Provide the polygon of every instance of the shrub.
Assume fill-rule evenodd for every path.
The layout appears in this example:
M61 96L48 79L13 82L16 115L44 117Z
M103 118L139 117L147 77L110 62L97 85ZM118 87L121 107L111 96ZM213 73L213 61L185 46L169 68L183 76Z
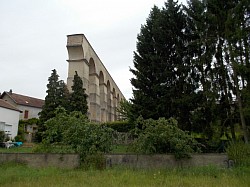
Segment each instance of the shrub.
M227 153L229 159L234 161L234 163L236 166L240 166L245 165L250 166L250 146L249 144L245 144L243 141L239 141L237 142L230 142L230 143L226 149L226 153Z
M5 135L4 131L0 131L0 142L4 142L5 136Z
M134 126L134 125L127 121L116 121L112 122L108 122L101 124L106 126L110 128L111 128L116 131L119 132L128 132L135 127Z
M137 128L135 132L137 133L138 137L134 142L133 147L136 152L149 154L156 153L173 153L176 159L185 158L190 157L190 153L195 151L199 151L198 144L192 137L185 132L178 128L176 119L171 118L167 120L165 118L161 118L157 120L149 119L145 120L141 118L138 118L137 123L140 127L142 124L142 130L138 129Z
M99 152L94 153L96 154L92 154L86 155L86 156L84 160L81 165L83 168L88 169L97 169L101 170L105 169L106 165L106 161L103 153Z
M45 124L47 130L44 133L44 138L41 146L37 147L37 152L42 150L48 152L63 152L61 151L79 153L82 161L84 162L88 157L90 155L94 155L98 153L102 153L109 152L112 147L112 129L105 126L89 122L86 116L79 112L74 112L67 114L65 110L59 109L55 117L48 120Z
M25 140L25 134L29 132L25 132L27 131L25 130L28 125L32 125L36 124L37 125L39 121L39 119L35 118L30 118L32 119L23 120L19 120L18 131L16 138L15 136L15 141L17 141L24 142Z
M68 145L72 147L76 152L81 154L82 159L84 160L85 156L99 152L105 153L110 151L112 146L112 129L108 128L105 126L100 126L99 124L91 123L82 123L81 121L77 121L79 122L74 123L67 128L63 133L63 142Z

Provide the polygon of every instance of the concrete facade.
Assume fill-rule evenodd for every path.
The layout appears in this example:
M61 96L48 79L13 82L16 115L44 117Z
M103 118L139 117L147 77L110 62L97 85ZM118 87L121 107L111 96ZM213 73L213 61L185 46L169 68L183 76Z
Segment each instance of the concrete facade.
M204 166L213 165L221 167L228 167L228 156L225 154L217 154L209 153L207 154L195 154L191 155L191 158L182 159L178 160L175 159L174 155L168 154L161 154L145 155L123 154L114 154L106 155L106 165L107 167L111 167L117 165L122 165L127 167L149 169L149 168L154 169L174 168L183 167L189 167Z
M80 166L80 156L77 154L56 154L36 153L37 154L30 153L0 153L0 163L9 162L14 162L27 164L29 166L38 168L45 167L52 167L65 168L72 169L76 168Z
M226 168L231 167L227 164L228 158L226 154L193 154L190 159L186 159L176 160L173 155L164 155L166 154L158 155L148 155L110 154L105 155L106 161L106 167L123 166L132 168L151 169L160 169L171 168L204 166L213 165ZM76 168L80 166L80 156L77 154L61 154L39 153L0 153L0 164L3 162L18 162L25 163L30 166L35 167L49 167L72 168Z
M86 90L86 94L88 95L89 119L95 122L100 122L115 121L119 119L119 115L117 112L117 108L121 100L125 98L120 90L103 64L86 38L83 34L77 34L73 35L67 35L68 65L68 72L67 85L69 90L71 91L72 82L76 71L83 81L83 85Z

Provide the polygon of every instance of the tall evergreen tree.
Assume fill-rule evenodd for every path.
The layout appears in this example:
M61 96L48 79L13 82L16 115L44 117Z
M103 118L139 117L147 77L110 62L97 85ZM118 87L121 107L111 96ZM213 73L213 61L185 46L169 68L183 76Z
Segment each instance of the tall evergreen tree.
M241 94L241 89L245 87L247 84L243 69L247 70L247 65L249 61L249 53L244 53L248 49L246 41L250 34L243 34L247 24L247 14L246 12L250 5L249 0L224 0L220 1L214 0L190 0L186 9L187 14L189 18L188 20L189 26L193 35L191 45L198 50L194 50L193 59L194 66L196 67L200 76L200 89L203 96L203 101L198 109L204 109L205 119L208 128L215 120L220 121L221 135L229 125L230 127L232 136L235 137L234 126L232 122L232 117L238 115L232 109L235 107L233 102L237 102L241 120L244 124L243 112L241 112L242 104L241 99L244 94ZM246 128L243 124L243 129ZM234 98L236 95L236 101ZM205 113L210 115L205 115Z
M189 31L189 39L188 49L191 61L191 66L196 75L196 79L199 83L199 89L197 92L197 107L192 113L192 125L190 130L197 132L210 133L211 129L210 124L214 119L213 112L216 94L214 94L211 85L211 81L213 76L212 71L211 65L212 53L213 48L212 43L208 36L206 28L208 24L206 20L206 9L204 4L199 0L191 0L187 2L188 6L183 8L187 16L187 27Z
M231 69L231 76L233 80L234 88L234 94L236 95L236 99L240 117L240 120L244 134L244 139L247 144L250 137L248 132L246 119L249 119L250 115L249 108L250 92L249 88L250 82L249 84L250 78L249 80L250 68L250 52L249 48L250 38L250 5L250 0L230 0L232 6L228 13L227 19L225 25L225 37L227 41L225 48L225 53L227 57L227 61L229 62Z
M48 79L49 83L47 85L47 90L46 92L47 94L45 98L45 103L42 108L42 110L39 114L39 123L37 137L36 136L37 141L41 141L42 140L43 132L46 130L44 124L46 121L54 117L55 117L55 112L56 108L60 106L63 107L67 107L68 105L68 92L67 88L65 84L62 80L59 80L59 75L58 75L56 70L54 69L53 68L51 75Z
M39 114L40 121L43 123L49 119L55 116L55 114L54 112L56 108L62 104L62 102L64 95L62 92L63 86L64 88L64 84L63 82L59 80L59 75L58 75L56 70L54 69L53 68L51 75L48 79L49 83L47 85L47 90L46 92L47 94L45 98L45 103L43 107L41 112Z
M81 77L78 76L77 71L75 71L74 79L73 80L72 93L70 95L70 101L69 110L72 111L79 111L83 114L87 115L88 108L87 101L87 94L85 92L85 88L83 88L83 82L81 78Z
M250 0L188 0L188 6L183 8L172 0L168 0L163 8L154 7L151 12L147 20L146 24L142 26L141 31L137 38L137 50L134 54L134 69L129 69L135 76L130 80L133 87L132 107L131 111L146 118L173 117L177 118L183 129L206 133L210 139L213 134L213 124L219 124L222 135L230 126L232 136L235 140L234 125L232 119L236 120L240 117L244 134L245 141L248 142L247 121L249 115L250 95L249 77L250 73L250 54L249 49L250 37L249 33L250 23Z
M61 107L62 107L67 111L69 111L69 104L70 94L66 84L65 85L64 81L60 80L59 82L59 86L58 91L59 98L58 102Z
M181 5L176 2L169 0L163 9L156 7L153 8L145 25L142 26L141 31L137 38L137 52L134 53L134 69L129 70L136 76L130 80L134 88L133 93L134 98L131 99L134 109L137 113L145 118L150 118L157 119L160 117L173 117L177 118L184 129L190 125L190 112L194 107L195 91L198 86L195 79L195 73L191 67L187 46L189 39L187 35L186 18L182 11Z

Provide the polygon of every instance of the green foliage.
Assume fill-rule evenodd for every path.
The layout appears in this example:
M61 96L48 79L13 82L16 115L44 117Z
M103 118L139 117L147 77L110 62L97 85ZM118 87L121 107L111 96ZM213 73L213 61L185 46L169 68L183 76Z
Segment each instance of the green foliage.
M15 141L19 141L24 142L25 140L25 129L28 125L32 125L36 124L36 126L39 122L39 119L35 118L30 118L32 119L23 120L19 120L18 131L16 138L15 136Z
M140 115L146 119L150 118L155 119L162 117L168 118L173 117L180 121L181 128L190 130L190 112L196 108L197 98L195 90L198 88L197 77L192 66L189 52L187 45L190 39L185 32L189 31L186 22L186 17L182 10L182 7L175 1L169 0L161 10L157 6L153 7L147 20L145 25L142 26L140 33L137 38L137 50L134 54L134 69L129 69L135 76L131 79L131 83L133 86L133 97L131 100L133 104L132 113L136 118Z
M47 94L45 98L45 103L43 106L42 110L39 114L39 118L40 120L38 126L38 131L36 134L36 141L41 142L43 137L44 132L46 131L46 126L45 128L44 123L48 120L56 116L55 109L60 106L66 108L67 108L69 103L68 101L69 93L65 84L62 80L59 80L59 76L56 71L57 70L53 69L51 75L48 79L49 83L47 85L47 90L46 92Z
M30 147L25 147L22 146L18 147L12 147L11 149L1 148L0 149L0 153L32 153L33 151L33 146L32 148Z
M86 169L96 169L101 170L105 169L106 165L106 160L103 153L99 152L97 152L93 154L88 154L84 159L84 161L81 166Z
M41 144L36 144L31 150L32 153L75 153L75 152L70 146L62 144L63 143L53 143L49 144L45 143L39 143Z
M5 132L4 131L0 131L0 142L4 142L5 136Z
M62 106L64 98L66 99L64 94L68 95L66 94L69 93L65 90L66 88L64 82L61 80L59 80L59 75L58 75L56 70L54 69L53 68L51 75L48 79L49 83L47 85L47 90L46 92L47 94L45 98L45 103L43 106L42 110L39 114L40 120L42 124L46 121L55 116L55 109L60 106L65 107L63 106ZM69 103L65 104L66 105Z
M0 187L15 186L60 186L64 187L85 186L101 186L105 187L114 186L119 187L130 186L137 187L146 186L144 187L153 186L166 186L170 187L183 186L221 187L222 186L233 187L237 186L242 187L247 187L250 183L250 168L238 168L226 169L210 166L180 169L162 169L158 170L154 169L131 169L123 167L113 167L100 172L100 171L91 169L86 171L81 169L64 169L51 167L39 168L34 168L23 164L9 163L0 164Z
M74 76L72 89L72 93L70 95L69 112L76 111L82 112L81 113L86 115L88 110L87 99L87 94L85 92L85 88L83 86L83 82L81 78L81 77L78 76L77 71L76 71Z
M45 123L46 129L47 129L44 134L43 145L39 148L40 150L47 149L46 152L50 152L51 150L55 151L54 147L58 147L62 146L66 152L72 152L79 153L81 157L82 161L84 161L87 155L95 154L100 152L103 153L111 151L112 141L112 129L106 127L106 126L93 123L89 122L86 116L81 113L76 111L69 114L67 114L65 109L59 107L56 112L56 117L52 118Z
M163 8L153 7L144 25L143 24L137 38L136 52L134 54L134 68L129 70L135 75L131 80L133 88L132 109L129 110L132 115L128 118L133 118L141 115L146 119L150 118L155 119L162 117L168 118L173 117L179 121L179 127L183 130L205 133L209 139L213 137L213 128L211 124L220 121L221 132L222 135L229 126L233 139L235 139L234 125L231 121L236 120L241 123L246 143L249 135L247 124L249 123L250 63L250 44L249 31L250 5L249 0L243 0L239 1L233 0L208 0L204 1L198 0L189 0L186 6L181 6L178 2L171 0L167 0Z
M137 125L142 126L142 130L138 129L135 131L138 136L133 145L134 149L138 152L149 154L158 153L173 153L177 159L183 158L190 157L190 153L194 152L199 150L197 142L188 134L177 127L177 122L175 119L171 118L167 120L164 118L160 118L157 120L149 119L145 120L140 117L137 121Z
M116 121L112 122L106 122L101 125L104 125L110 128L111 128L116 131L119 132L128 132L134 128L135 127L134 124L129 123L131 122L125 121Z
M72 147L76 152L81 154L83 159L84 159L85 156L90 154L94 154L98 152L104 152L102 153L108 152L111 150L112 142L112 129L101 126L99 124L85 123L81 123L76 123L68 128L63 134L64 136L63 142L66 143Z
M133 111L133 105L131 101L128 101L124 99L122 99L119 104L119 107L117 109L118 113L119 113L122 120L125 120L130 122L131 123L136 119L136 115L138 115L134 112Z
M228 156L229 159L233 160L235 165L238 166L250 166L250 145L245 143L241 141L237 141L239 142L231 142L227 148L226 147L226 152Z

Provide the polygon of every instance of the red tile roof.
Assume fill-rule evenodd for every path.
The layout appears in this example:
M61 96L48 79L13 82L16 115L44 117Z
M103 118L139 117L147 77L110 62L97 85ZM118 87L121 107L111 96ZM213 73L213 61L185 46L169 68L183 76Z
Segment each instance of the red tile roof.
M6 108L12 110L13 110L17 111L22 112L7 102L1 99L0 100L0 107Z
M1 95L0 99L2 99L3 98L5 94L9 96L16 104L25 106L29 106L38 108L42 108L42 107L44 104L44 100L31 97L18 94L11 92L5 92Z

